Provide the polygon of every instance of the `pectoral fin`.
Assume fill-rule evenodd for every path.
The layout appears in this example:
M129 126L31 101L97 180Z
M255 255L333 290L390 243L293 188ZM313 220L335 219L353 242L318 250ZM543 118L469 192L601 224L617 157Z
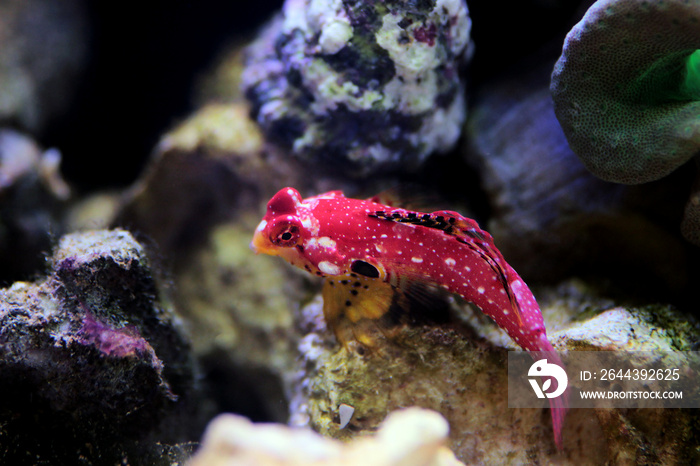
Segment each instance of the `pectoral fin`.
M370 278L356 273L352 273L348 275L329 277L324 281L322 292L324 304L323 308L326 321L335 334L340 343L346 346L349 341L356 340L366 346L372 346L371 332L370 327L375 327L379 320L390 310L395 293L394 287L380 279Z

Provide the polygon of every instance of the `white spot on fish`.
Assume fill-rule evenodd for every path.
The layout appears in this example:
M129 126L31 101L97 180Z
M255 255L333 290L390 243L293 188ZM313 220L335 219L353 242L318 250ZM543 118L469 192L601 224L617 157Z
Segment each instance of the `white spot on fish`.
M335 249L336 247L336 241L328 237L325 237L325 236L318 239L318 243L321 247L326 248L330 248Z
M422 263L423 261L423 259L419 257L412 257L412 262L417 263Z
M267 222L266 220L262 220L258 226L257 229L258 232L262 232L265 228L267 224Z
M456 263L456 261L452 258L449 258L445 259L445 264L450 267L453 267Z
M336 275L340 274L340 268L336 265L328 261L323 261L318 264L318 266L319 270L324 273L330 275Z
M485 292L485 288L483 287L478 287L477 291L481 294L483 294Z

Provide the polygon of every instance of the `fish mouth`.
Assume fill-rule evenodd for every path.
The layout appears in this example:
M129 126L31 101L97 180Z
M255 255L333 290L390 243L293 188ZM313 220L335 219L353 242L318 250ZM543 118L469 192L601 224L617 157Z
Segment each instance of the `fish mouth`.
M278 255L275 249L271 247L269 243L260 231L256 231L253 237L253 239L249 245L250 249L256 254Z

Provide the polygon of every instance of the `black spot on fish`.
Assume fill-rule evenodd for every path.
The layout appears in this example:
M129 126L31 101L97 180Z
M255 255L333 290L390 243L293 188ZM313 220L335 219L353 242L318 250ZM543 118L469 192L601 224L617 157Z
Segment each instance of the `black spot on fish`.
M354 287L359 287L361 286L361 282L357 281L354 283L353 284Z
M349 300L348 299L345 303L346 306L349 307L352 305L351 301Z
M356 273L370 278L379 278L379 270L374 266L366 262L359 260L355 260L351 265L351 270Z
M358 291L354 289L353 289L350 291L353 296L357 296L358 295Z

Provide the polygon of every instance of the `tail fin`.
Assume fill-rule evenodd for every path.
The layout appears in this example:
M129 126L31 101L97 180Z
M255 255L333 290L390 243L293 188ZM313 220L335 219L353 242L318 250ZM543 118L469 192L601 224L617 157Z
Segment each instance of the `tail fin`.
M568 400L569 392L568 387L562 396L555 398L550 398L549 401L553 427L554 439L558 451L563 451L563 435L562 433L565 419L568 409Z
M569 395L570 391L568 385L563 394L555 398L549 398L549 402L552 420L555 445L559 451L563 451L563 429L566 415L568 411L569 403ZM566 369L561 359L547 339L544 333L541 338L540 349L537 351L529 351L535 361L546 358L548 363L555 364L564 369ZM552 378L554 384L558 383L557 379Z

